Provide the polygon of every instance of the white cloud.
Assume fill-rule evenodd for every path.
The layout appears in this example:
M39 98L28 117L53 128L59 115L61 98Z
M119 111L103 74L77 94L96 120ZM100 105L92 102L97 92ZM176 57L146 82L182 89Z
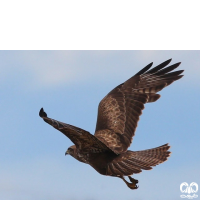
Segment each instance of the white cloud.
M23 76L22 81L26 76L28 80L26 82L29 86L50 88L54 86L59 86L65 84L80 84L89 81L101 81L115 78L116 80L124 77L123 80L131 76L143 67L153 61L154 62L154 66L170 58L173 58L172 63L182 61L181 69L185 69L186 71L188 82L194 81L196 83L198 79L198 72L200 72L199 63L200 65L199 51L13 51L9 52L6 52L6 57L4 55L1 67L1 79L5 81L11 81L9 77L14 73L18 73L18 76Z

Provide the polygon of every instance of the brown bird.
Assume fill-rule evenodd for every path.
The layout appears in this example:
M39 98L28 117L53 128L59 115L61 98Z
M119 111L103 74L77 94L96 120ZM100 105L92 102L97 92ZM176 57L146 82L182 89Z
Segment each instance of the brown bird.
M131 175L139 173L143 170L148 170L152 169L152 166L155 166L166 161L170 154L168 150L171 147L167 144L154 148L141 151L131 151L127 150L131 143L141 114L145 103L153 102L157 101L160 97L160 95L156 93L180 78L184 75L179 75L185 70L170 72L180 65L180 62L167 67L166 66L172 61L170 59L151 69L150 69L153 63L151 63L145 67L129 79L115 88L104 97L101 101L98 108L98 114L95 134L93 135L86 131L77 127L48 118L42 107L38 115L43 118L43 120L67 136L75 145L69 147L65 154L65 155L69 154L70 155L79 161L90 165L98 172L103 175L118 177L122 179L130 189L137 189L138 180L131 177ZM124 176L128 176L130 181L129 182L125 180Z

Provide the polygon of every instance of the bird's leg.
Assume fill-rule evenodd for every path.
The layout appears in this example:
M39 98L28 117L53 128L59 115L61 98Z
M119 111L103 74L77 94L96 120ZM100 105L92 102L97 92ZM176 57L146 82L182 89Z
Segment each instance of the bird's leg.
M138 182L139 181L135 179L130 176L128 176L130 181L131 181L131 183L127 182L123 176L119 177L123 180L130 189L136 189L139 187L136 185Z
M133 183L136 183L137 185L138 182L139 181L135 179L130 176L128 176L129 180Z

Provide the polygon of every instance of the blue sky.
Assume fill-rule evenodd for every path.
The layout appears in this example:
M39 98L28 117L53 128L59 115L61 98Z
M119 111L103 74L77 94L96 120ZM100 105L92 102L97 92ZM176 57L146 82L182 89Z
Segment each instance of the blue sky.
M199 76L200 72L200 51L0 51L0 84L1 96L0 101L1 119L0 134L1 138L0 143L0 199L15 200L35 199L62 200L75 200L79 199L88 200L133 199L137 200L150 199L180 199L180 191L179 187L182 182L196 182L200 185L200 150L199 146L200 136L199 132L200 128L199 117L200 106L199 102L200 96L199 90L200 86ZM156 167L150 171L145 171L134 176L139 180L139 189L134 191L127 188L123 181L117 178L103 176L99 174L90 166L79 162L69 156L63 155L68 147L72 145L70 140L44 122L38 115L39 109L43 106L49 117L77 126L94 133L96 123L98 103L109 91L135 74L143 67L153 61L154 66L172 57L172 64L182 62L178 69L185 69L183 78L161 91L161 97L157 102L146 105L139 122L130 150L141 150L156 147L168 142L171 146L172 154L168 161Z

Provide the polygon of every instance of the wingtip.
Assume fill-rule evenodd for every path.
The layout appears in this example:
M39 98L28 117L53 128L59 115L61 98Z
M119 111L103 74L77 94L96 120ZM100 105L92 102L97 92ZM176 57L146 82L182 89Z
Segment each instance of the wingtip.
M140 75L144 73L150 69L153 64L153 62L150 63L139 71L139 72L134 75Z
M180 62L177 63L173 65L176 65L176 68L182 63Z
M172 58L169 59L162 63L166 63L164 64L167 65L172 61Z
M168 63L167 66L172 60L172 58L169 59L164 62Z
M172 147L168 144L170 143L166 143L166 145L168 148L169 149Z
M43 108L41 108L39 114L40 117L42 118L47 117L47 114L45 113Z

